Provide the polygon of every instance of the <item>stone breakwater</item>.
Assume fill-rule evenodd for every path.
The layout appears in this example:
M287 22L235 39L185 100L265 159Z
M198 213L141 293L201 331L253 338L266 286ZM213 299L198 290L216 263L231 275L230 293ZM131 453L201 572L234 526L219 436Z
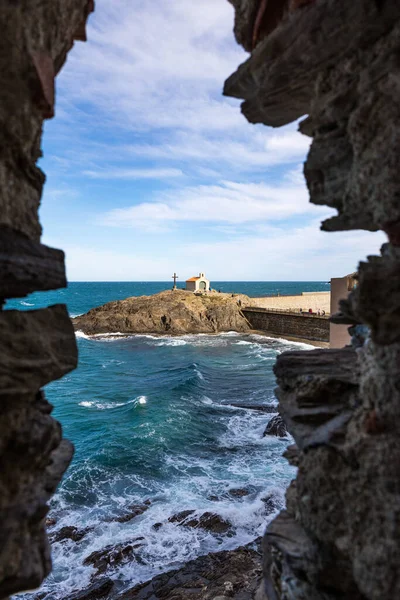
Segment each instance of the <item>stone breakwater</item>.
M89 335L109 333L138 334L154 333L159 334L214 333L230 331L245 332L250 330L250 326L240 309L244 305L251 305L252 301L248 296L217 293L205 294L201 296L182 290L169 290L150 296L134 297L119 301L111 302L94 309L83 315L73 319L75 329Z
M276 335L283 337L289 337L321 342L329 342L329 338L330 324L328 318L315 315L304 314L304 315L294 313L274 311L273 309L260 309L257 307L247 307L243 309L243 313L253 329Z

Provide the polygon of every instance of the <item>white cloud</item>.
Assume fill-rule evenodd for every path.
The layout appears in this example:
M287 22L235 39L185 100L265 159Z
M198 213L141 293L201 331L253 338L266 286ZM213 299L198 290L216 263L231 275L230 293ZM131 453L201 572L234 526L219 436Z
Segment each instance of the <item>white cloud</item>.
M99 217L99 222L105 225L120 227L151 227L157 224L172 222L193 222L235 224L269 222L306 214L320 214L326 216L327 209L310 205L304 183L293 182L288 180L277 186L264 183L239 183L226 181L213 185L202 185L160 193L156 201L142 203L126 208L116 208Z
M233 9L226 0L202 0L199 4L182 0L156 0L134 4L127 0L102 0L90 21L87 45L76 45L58 81L59 93L58 118L68 126L67 135L71 135L71 122L79 122L78 134L83 134L88 145L94 137L86 134L95 110L97 133L108 132L117 140L121 131L126 137L130 131L134 143L127 147L108 148L96 149L108 164L119 156L135 160L137 156L159 161L180 160L230 165L248 170L301 160L307 151L309 139L294 131L293 126L281 133L258 126L251 128L240 113L238 101L221 97L223 82L247 56L233 41ZM151 132L150 141L136 140L136 133L145 134Z
M324 280L329 281L331 277L339 277L355 270L359 261L372 253L377 253L385 237L382 233L353 232L351 238L344 233L327 234L318 230L318 223L314 222L309 225L288 232L283 228L270 228L267 235L251 235L213 243L193 242L170 247L167 254L163 245L149 249L145 252L128 247L123 253L111 249L100 249L83 245L66 245L66 257L68 276L71 281L88 280L88 272L92 281L143 281L156 280L167 281L172 273L176 270L183 278L203 269L213 281L261 280L284 281L292 280L301 281ZM54 240L49 240L50 245L57 246Z
M130 169L121 169L115 168L111 170L92 170L84 171L84 175L94 179L156 179L173 178L182 176L183 172L178 169L140 169L136 168Z
M77 46L62 77L63 87L69 99L90 102L113 118L115 122L130 128L140 130L156 127L181 127L191 129L223 129L243 125L241 116L235 107L238 103L223 98L220 94L224 80L244 57L243 52L233 43L231 29L234 14L228 3L223 1L202 0L200 7L183 0L155 0L151 2L133 3L126 0L104 0L97 8L88 30L89 44L84 48Z
M215 137L193 132L180 132L172 134L167 141L163 141L156 144L136 144L125 149L129 154L159 160L196 162L194 164L219 164L225 167L233 166L241 171L257 171L281 164L289 164L304 159L310 146L311 139L295 131L288 129L279 134L270 135L270 131L250 128L241 135L232 136L228 135Z

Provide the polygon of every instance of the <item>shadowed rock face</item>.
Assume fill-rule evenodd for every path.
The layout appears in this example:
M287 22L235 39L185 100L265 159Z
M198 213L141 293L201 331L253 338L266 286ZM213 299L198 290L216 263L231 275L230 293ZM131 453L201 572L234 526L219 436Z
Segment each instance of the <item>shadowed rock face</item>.
M225 82L225 94L243 99L242 111L250 122L280 127L307 114L299 129L314 139L304 169L311 202L335 208L338 215L324 222L322 228L328 231L359 229L385 231L389 237L379 256L372 256L358 266L358 287L340 304L340 312L332 320L353 325L353 348L282 354L275 365L280 412L297 444L284 453L299 473L287 492L287 508L269 525L264 541L264 580L258 600L387 600L400 596L400 539L397 531L400 520L400 317L400 184L398 162L400 146L400 108L399 97L400 5L397 1L357 0L317 0L313 3L292 3L278 25L259 40L250 58ZM235 0L236 15L235 30L237 40L248 50L257 2ZM332 252L337 251L333 239Z
M74 332L65 306L59 305L31 312L0 311L0 598L39 586L51 567L49 547L45 527L47 505L72 457L74 447L63 438L60 424L51 417L52 406L47 402L41 389L45 384L66 374L76 366L77 356ZM54 289L66 286L63 252L40 244L41 227L37 217L45 176L35 163L41 155L41 137L43 120L54 115L54 80L75 40L84 38L86 19L94 7L93 0L41 0L37 2L26 0L6 0L0 4L0 124L2 140L0 154L0 307L6 298L23 297L34 291Z
M153 600L162 598L166 600L186 600L190 597L194 600L221 600L230 598L234 600L253 600L261 574L260 539L251 544L244 546L232 551L225 551L207 555L189 562L180 569L159 575L150 581L139 585L124 593L116 596L117 600Z

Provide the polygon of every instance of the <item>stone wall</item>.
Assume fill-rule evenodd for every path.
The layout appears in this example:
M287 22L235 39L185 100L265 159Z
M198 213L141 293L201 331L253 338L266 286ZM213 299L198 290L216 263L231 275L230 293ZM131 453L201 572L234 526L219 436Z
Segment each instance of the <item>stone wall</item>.
M272 312L271 311L253 308L247 308L242 310L252 329L263 331L284 337L288 336L317 341L329 342L329 322L327 318L310 315L304 315L288 313Z
M341 304L332 322L351 326L352 348L282 353L275 366L280 411L295 441L285 454L290 463L298 468L297 476L287 491L287 508L269 525L264 540L264 580L258 600L392 600L400 597L400 535L400 201L400 171L397 164L400 148L400 3L396 0L294 0L269 3L257 0L230 0L236 11L235 32L238 42L253 54L225 84L225 94L243 99L242 112L250 122L279 127L307 115L300 124L300 131L314 139L304 169L311 202L333 208L337 213L322 224L324 231L363 229L370 231L384 230L389 238L378 256L371 256L358 267L358 285ZM336 238L332 238L332 253L341 251Z
M298 312L300 308L304 311L308 311L310 308L315 312L324 310L326 314L330 314L330 291L325 292L312 292L289 296L277 296L256 298L252 298L252 306L263 308L288 309Z
M331 313L336 314L340 308L340 301L346 299L348 294L348 277L341 278L333 278L331 281ZM351 342L351 338L348 329L348 325L331 323L330 326L330 348L340 348L350 344Z
M85 40L85 21L94 7L93 0L4 0L0 5L0 122L2 141L0 151L0 306L9 298L23 297L33 291L54 289L66 286L63 252L40 244L41 231L38 212L45 176L36 164L41 154L41 140L43 120L54 116L55 78L75 40ZM65 305L57 305L46 309L26 312L0 310L0 541L0 598L39 586L52 567L45 525L47 505L72 457L73 446L63 438L60 424L51 417L52 408L46 399L41 387L74 369L77 363L77 352L74 332Z

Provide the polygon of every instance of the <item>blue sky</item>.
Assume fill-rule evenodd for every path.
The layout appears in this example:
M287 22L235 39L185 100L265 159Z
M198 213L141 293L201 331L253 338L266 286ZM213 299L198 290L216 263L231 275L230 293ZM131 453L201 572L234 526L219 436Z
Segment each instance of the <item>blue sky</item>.
M97 0L96 12L90 18L87 44L77 43L57 81L57 117L46 123L41 165L48 177L41 209L44 243L66 250L68 278L72 281L168 280L175 270L183 279L204 270L211 280L326 280L354 271L358 260L378 250L383 240L382 235L363 232L328 234L319 231L319 222L334 212L324 207L311 206L301 172L310 141L296 131L296 124L278 130L248 124L239 111L240 102L221 97L223 82L248 55L233 41L233 7L225 0L202 0L196 3L185 0Z

